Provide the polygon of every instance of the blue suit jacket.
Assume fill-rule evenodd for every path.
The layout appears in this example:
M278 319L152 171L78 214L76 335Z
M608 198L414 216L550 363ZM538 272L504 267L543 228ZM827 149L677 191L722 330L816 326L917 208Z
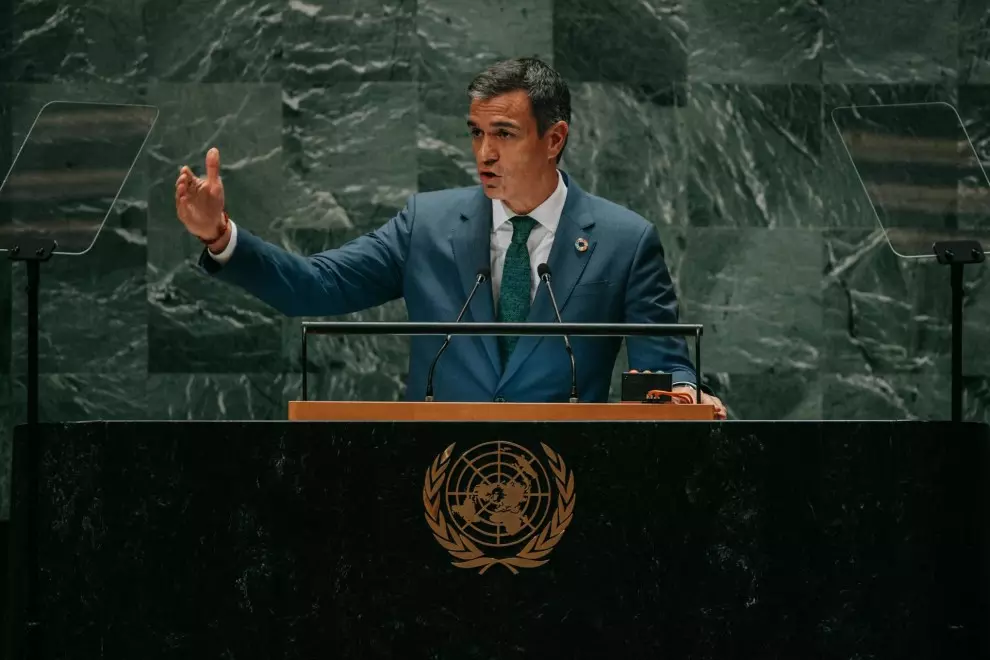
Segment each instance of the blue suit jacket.
M204 253L199 265L220 279L240 287L289 316L320 316L350 313L404 297L410 321L454 321L475 281L478 270L489 266L493 205L480 186L412 195L405 208L381 228L333 250L307 257L295 255L263 241L238 225L237 243L231 259L222 267ZM561 315L564 322L673 323L678 319L676 299L656 228L640 216L620 206L582 191L573 179L564 174L568 192L548 262ZM455 336L436 369L434 384L437 401L480 401L567 402L570 389L570 363L561 337L521 337L503 371L495 337ZM573 337L572 342L577 368L580 401L606 401L621 338ZM630 368L672 371L675 381L695 381L684 338L627 338ZM413 337L406 394L409 400L423 400L428 367L443 337ZM482 284L463 320L479 322L495 321L491 283ZM545 285L539 285L527 322L553 322L555 318ZM588 242L587 251L578 251L574 243L583 236Z

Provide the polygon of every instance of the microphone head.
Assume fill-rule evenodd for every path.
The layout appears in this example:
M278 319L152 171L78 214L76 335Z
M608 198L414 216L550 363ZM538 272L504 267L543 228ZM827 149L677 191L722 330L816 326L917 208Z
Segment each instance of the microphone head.
M537 271L538 277L542 278L550 275L550 268L546 263L542 263L538 265Z
M482 267L484 268L479 269L477 273L477 277L481 283L482 283L490 279L490 269L486 267Z

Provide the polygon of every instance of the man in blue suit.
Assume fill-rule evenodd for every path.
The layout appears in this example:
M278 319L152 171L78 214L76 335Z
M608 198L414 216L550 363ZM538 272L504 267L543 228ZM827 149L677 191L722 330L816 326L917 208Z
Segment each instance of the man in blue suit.
M542 262L548 264L563 322L672 323L678 319L676 298L655 226L632 211L582 191L575 180L557 168L567 141L570 117L570 96L566 83L552 68L535 58L500 62L479 75L470 86L469 125L481 186L412 195L403 209L380 229L332 250L305 258L260 240L230 219L225 210L218 151L212 148L206 156L206 178L199 178L184 166L176 183L176 211L183 224L206 245L199 262L206 272L242 288L289 316L344 315L404 297L410 321L453 321L482 271L491 273L466 312L464 321L552 322L555 317L549 296L536 271ZM567 402L570 389L570 362L560 337L456 337L438 365L434 384L437 401ZM694 393L695 373L683 338L627 338L629 364L631 369L671 371L676 389ZM573 342L581 401L605 401L621 338L574 337ZM428 369L442 337L413 337L406 398L423 400ZM719 418L726 416L723 404L706 392L702 401L714 404Z

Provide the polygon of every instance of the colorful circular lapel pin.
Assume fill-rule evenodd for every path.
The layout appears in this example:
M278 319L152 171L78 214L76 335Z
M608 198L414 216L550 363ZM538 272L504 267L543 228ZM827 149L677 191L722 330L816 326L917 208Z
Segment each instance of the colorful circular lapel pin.
M582 253L588 250L589 245L588 240L582 237L577 239L575 243L575 247L577 251Z

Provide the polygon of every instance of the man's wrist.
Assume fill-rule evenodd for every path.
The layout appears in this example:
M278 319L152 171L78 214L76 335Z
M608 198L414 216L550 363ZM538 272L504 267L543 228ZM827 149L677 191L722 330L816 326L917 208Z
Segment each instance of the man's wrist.
M215 255L222 253L226 248L230 241L231 235L231 224L230 219L225 209L222 213L221 225L217 233L214 237L206 238L200 238L210 252Z
M238 228L235 222L231 219L229 222L229 236L222 241L218 242L214 249L219 249L220 243L226 243L221 251L215 252L208 247L204 251L212 261L222 265L228 262L237 248L238 236Z

